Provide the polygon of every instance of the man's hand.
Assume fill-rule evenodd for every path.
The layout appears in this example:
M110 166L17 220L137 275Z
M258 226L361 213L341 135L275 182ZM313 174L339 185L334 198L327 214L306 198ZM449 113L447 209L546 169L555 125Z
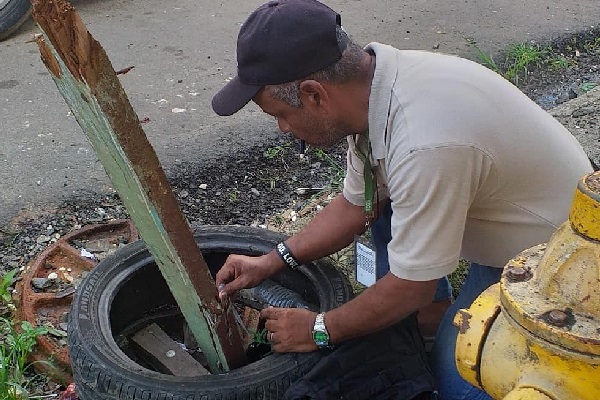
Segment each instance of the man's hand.
M272 342L272 349L277 352L310 352L319 349L312 339L312 330L317 313L305 309L295 308L277 308L269 307L261 311L260 317L266 319L265 327L268 331L267 339Z
M270 255L265 255L256 257L231 254L228 258L216 276L215 282L219 290L219 296L221 299L225 295L231 295L243 288L248 288L256 286L283 267L281 267L282 262L277 258L273 259Z

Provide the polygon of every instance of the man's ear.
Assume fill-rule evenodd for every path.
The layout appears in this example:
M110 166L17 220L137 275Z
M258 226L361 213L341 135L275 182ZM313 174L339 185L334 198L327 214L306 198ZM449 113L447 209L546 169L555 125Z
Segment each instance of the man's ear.
M330 103L330 99L329 94L325 86L324 86L319 82L315 80L308 79L301 82L299 87L300 91L300 95L302 100L302 104L306 106L324 108L329 111Z

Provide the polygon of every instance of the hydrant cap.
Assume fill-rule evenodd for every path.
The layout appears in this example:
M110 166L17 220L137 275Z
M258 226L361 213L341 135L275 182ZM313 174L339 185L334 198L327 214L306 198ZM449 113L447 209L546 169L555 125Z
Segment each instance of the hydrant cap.
M569 220L574 230L580 234L590 239L600 241L600 170L588 175L579 181L570 212Z

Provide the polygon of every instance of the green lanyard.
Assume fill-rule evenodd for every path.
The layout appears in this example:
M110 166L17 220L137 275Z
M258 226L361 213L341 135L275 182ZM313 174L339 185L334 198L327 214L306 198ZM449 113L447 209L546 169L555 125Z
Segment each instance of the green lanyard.
M363 154L360 150L356 141L355 142L355 147L356 153L363 163L364 168L363 173L364 181L365 185L364 196L365 197L364 204L364 211L367 218L372 218L374 215L373 209L374 205L375 189L375 175L374 175L370 160L371 148L370 141L367 136L367 155Z

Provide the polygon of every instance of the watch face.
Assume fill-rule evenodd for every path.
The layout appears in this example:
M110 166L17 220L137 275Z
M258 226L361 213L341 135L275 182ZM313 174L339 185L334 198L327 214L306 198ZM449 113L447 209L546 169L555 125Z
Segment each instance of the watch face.
M324 346L328 344L329 340L329 336L326 332L320 331L314 331L313 334L313 338L315 343L319 346Z

